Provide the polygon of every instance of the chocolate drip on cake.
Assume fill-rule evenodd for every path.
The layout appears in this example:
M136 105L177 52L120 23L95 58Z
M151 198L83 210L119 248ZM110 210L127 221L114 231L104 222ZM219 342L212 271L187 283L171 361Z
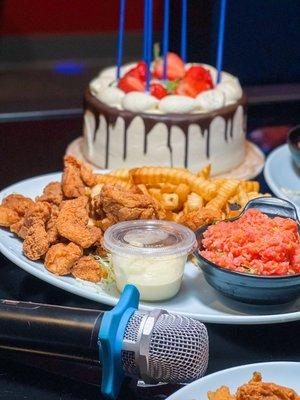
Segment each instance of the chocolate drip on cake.
M106 143L105 168L109 168L109 154L110 132L110 126L114 125L119 117L124 120L123 155L124 162L127 156L128 129L134 118L138 117L142 118L144 125L144 154L147 153L148 142L147 137L149 133L157 123L162 123L166 125L168 134L167 139L167 145L170 151L171 160L173 159L172 154L173 150L171 140L172 133L171 128L175 126L181 129L185 136L185 158L184 163L186 168L188 165L188 158L189 138L189 127L194 124L199 126L201 134L206 137L206 156L209 160L210 154L210 124L215 117L221 117L225 120L224 135L224 140L228 143L228 125L230 125L229 137L233 139L233 118L237 110L240 105L244 107L246 103L246 98L244 94L235 104L207 113L170 114L135 113L125 110L121 110L109 106L103 103L93 96L88 89L85 94L84 105L85 110L89 110L94 115L96 122L93 139L96 140L96 134L99 128L100 118L102 115L106 123Z

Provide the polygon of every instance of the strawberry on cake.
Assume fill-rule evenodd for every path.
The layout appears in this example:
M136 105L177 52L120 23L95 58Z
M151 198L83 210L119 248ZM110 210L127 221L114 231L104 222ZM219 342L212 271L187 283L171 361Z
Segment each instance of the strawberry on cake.
M176 53L168 53L167 62L166 79L163 79L163 61L159 56L151 63L151 78L149 91L146 91L146 83L147 65L142 61L121 67L121 79L116 80L116 66L103 70L90 84L84 96L84 155L91 162L101 168L115 169L145 165L152 166L162 166L185 167L195 172L210 163L214 174L224 173L236 167L243 162L245 155L245 110L246 100L237 78L226 72L221 73L221 83L216 83L216 69L208 65L193 63L185 63Z

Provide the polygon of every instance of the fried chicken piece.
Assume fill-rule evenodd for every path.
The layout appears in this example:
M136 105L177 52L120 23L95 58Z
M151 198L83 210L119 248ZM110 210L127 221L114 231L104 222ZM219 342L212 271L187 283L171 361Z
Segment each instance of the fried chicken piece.
M209 391L207 394L209 400L235 400L235 396L233 396L231 395L228 387L226 386L222 386L215 391Z
M2 205L14 211L21 217L23 217L28 210L34 205L34 201L31 199L19 194L11 194L4 198L2 202Z
M97 215L101 215L103 210L106 216L110 221L115 223L119 221L123 221L141 219L162 219L164 215L164 212L158 202L145 194L136 194L125 189L114 187L116 186L104 185L101 192L94 200L94 210Z
M100 229L94 226L88 226L89 216L88 217L87 206L88 199L85 195L72 200L68 200L62 203L58 216L56 223L56 227L60 235L69 240L84 248L87 248L91 246L101 239L102 233Z
M17 233L21 238L25 239L27 235L28 230L31 226L37 222L39 222L44 225L44 229L46 223L49 219L51 215L51 206L49 203L45 202L36 202L29 208L25 214L22 226L14 226L13 228L15 233Z
M57 243L59 236L58 230L56 226L56 222L58 217L59 211L59 207L55 205L52 205L50 218L49 219L46 223L46 229L48 237L50 244L54 244Z
M10 226L10 231L23 239L25 239L26 234L24 237L21 234L21 230L23 226L24 222L24 217L23 217L16 222L11 225Z
M45 229L45 225L42 220L37 220L28 228L27 233L25 239L23 243L23 251L26 256L31 260L37 260L41 258L47 251L49 247L49 242L46 230Z
M76 278L96 283L101 281L102 278L105 277L105 272L101 267L99 263L97 262L93 256L83 256L74 264L71 270L71 274Z
M71 242L72 243L66 244L60 243L52 245L47 252L45 259L45 267L52 273L56 275L66 275L70 274L73 264L82 256L83 252L81 248L75 244Z
M10 227L12 225L16 223L20 220L20 217L16 211L5 206L0 205L0 226L6 227Z
M257 372L253 374L253 377L250 382L239 387L236 394L236 400L299 400L299 397L295 391L289 388L278 385L274 383L270 383L262 382L261 374Z
M200 208L200 209L184 214L180 217L178 222L188 227L192 230L195 231L204 225L207 225L219 220L221 220L222 216L222 212L220 210Z
M85 185L90 187L96 185L95 177L93 174L92 170L89 166L72 156L64 156L64 172L62 178L62 186L63 194L68 198L74 198L85 195Z
M54 204L58 206L60 205L63 199L63 197L62 186L60 182L51 182L43 189L43 193L42 195L37 197L35 201L45 201L49 203Z

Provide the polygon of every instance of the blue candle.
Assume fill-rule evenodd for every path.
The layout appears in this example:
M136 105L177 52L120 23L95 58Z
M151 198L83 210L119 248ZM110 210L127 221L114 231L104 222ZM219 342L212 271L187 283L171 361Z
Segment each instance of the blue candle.
M165 0L164 3L164 13L163 34L163 79L166 80L167 78L167 56L169 45L169 25L170 5L170 0Z
M186 62L187 54L187 47L186 49L187 43L187 0L182 0L182 6L181 25L181 58L182 58L184 62Z
M116 78L119 79L120 77L120 71L122 62L123 54L124 31L125 19L125 6L126 0L120 0L120 4L119 25L118 37L117 52L117 69Z
M152 45L153 17L153 0L148 0L148 4L147 9L148 13L147 18L147 57L146 56L147 62L146 60L147 66L146 89L146 91L149 91L150 87L151 73L151 68L150 70L151 65L152 55Z
M224 38L225 27L226 9L226 1L228 0L220 0L220 12L219 29L218 34L217 55L217 83L220 83L221 79L221 75L223 62L223 58Z
M144 0L144 18L143 43L143 59L146 63L147 59L147 38L148 20L147 22L148 14L148 0Z

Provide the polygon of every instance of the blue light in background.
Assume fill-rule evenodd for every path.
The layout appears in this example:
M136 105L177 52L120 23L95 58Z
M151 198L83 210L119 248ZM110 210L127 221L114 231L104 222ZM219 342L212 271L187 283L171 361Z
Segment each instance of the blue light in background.
M53 68L55 73L62 74L81 74L84 72L85 68L85 67L83 64L83 63L68 61L63 61L55 63Z

